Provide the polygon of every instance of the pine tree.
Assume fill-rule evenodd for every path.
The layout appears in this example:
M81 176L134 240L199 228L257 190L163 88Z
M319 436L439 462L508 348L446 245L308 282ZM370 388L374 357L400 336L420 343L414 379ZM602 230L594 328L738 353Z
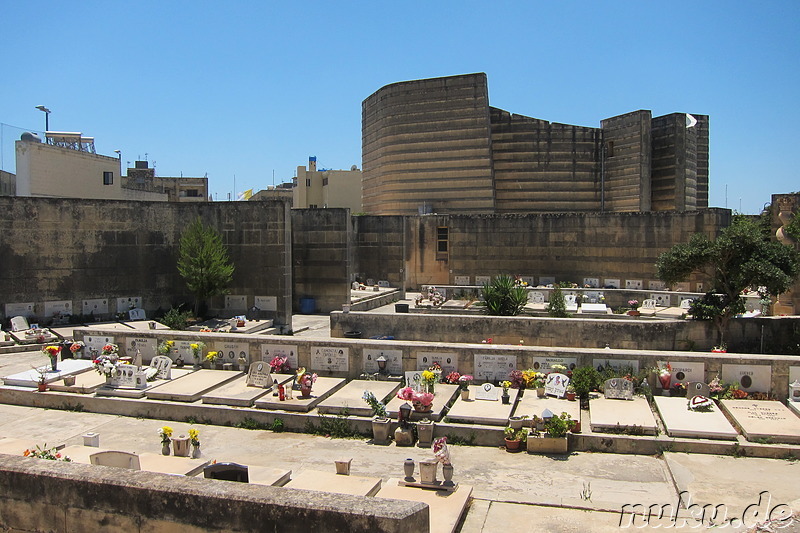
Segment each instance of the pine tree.
M232 279L234 268L219 233L209 226L205 226L199 216L186 229L180 238L179 257L177 266L180 274L186 282L188 289L195 295L195 314L199 314L201 304L205 303L209 298L228 293L226 288Z

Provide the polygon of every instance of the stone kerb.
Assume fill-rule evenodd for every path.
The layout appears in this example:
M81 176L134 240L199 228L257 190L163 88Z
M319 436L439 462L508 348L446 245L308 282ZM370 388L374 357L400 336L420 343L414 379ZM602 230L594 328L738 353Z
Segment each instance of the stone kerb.
M97 466L0 455L0 527L16 531L94 531L101 522L116 530L137 531L141 530L166 531L181 526L199 530L258 532L268 530L289 532L326 531L379 532L429 531L428 506L423 503L317 492L288 490L278 487L243 484Z

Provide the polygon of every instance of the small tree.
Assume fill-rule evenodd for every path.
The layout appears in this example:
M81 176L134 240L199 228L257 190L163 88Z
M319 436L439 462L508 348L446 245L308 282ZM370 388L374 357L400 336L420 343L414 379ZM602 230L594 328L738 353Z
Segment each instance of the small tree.
M227 284L232 280L234 269L226 249L218 232L209 226L205 226L199 216L186 229L182 235L180 241L178 267L179 272L186 282L189 289L195 296L195 314L199 314L201 302L204 305L209 298L226 293Z
M724 334L730 318L744 311L744 304L740 295L746 289L760 290L770 295L777 295L787 290L800 275L800 253L787 246L772 240L764 225L749 217L737 215L713 242L701 234L694 235L688 243L679 244L661 255L656 264L659 278L669 285L688 279L692 273L704 274L709 280L709 290L702 299L693 305L692 312L697 319L713 319L718 330L720 344L724 339Z
M547 312L550 317L564 318L571 317L570 313L567 312L566 303L563 293L560 287L555 287L550 295L550 300L547 306Z
M484 284L482 290L482 298L488 314L498 316L515 316L519 314L527 303L527 291L524 287L517 285L512 277L505 275L501 275L492 279L491 283Z

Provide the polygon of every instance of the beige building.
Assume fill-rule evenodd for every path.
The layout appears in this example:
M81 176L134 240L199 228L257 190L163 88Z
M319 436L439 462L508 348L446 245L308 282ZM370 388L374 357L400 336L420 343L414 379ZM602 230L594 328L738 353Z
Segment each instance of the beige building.
M150 167L148 161L135 161L134 168L127 168L127 175L122 177L122 186L124 190L166 195L166 200L172 202L208 202L208 177L159 177L155 175L155 169Z
M297 176L294 180L293 199L293 208L349 208L353 214L362 212L361 191L361 171L355 165L349 170L339 170L317 169L316 157L312 156L309 160L309 167L297 166Z

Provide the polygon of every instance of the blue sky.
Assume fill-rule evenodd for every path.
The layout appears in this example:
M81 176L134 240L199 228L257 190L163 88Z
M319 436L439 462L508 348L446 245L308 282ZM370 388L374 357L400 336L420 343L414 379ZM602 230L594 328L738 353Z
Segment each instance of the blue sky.
M44 130L44 115L34 107L41 104L51 109L50 129L94 135L98 152L109 156L121 149L123 163L147 157L161 176L208 176L211 193L220 200L249 188L262 189L288 179L315 154L321 167L339 169L361 164L361 102L380 87L398 81L476 72L488 74L490 105L550 121L597 127L603 118L639 109L651 109L654 116L675 112L710 114L710 205L755 213L775 194L800 190L795 154L800 150L799 113L800 1L746 3L733 1L661 2L321 2L16 2L2 0L0 111L3 170L14 171L13 143L24 130Z

